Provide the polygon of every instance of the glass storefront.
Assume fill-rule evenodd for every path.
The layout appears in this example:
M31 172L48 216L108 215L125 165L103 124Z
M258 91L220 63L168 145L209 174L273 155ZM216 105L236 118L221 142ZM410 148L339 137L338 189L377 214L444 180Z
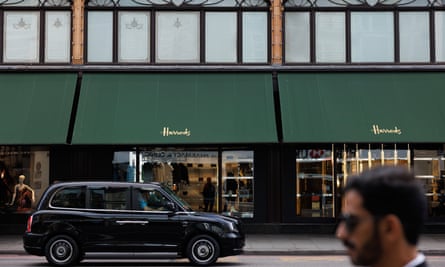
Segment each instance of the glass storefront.
M115 152L113 161L114 171L113 179L117 181L140 182L160 182L170 187L179 196L191 205L195 211L211 211L246 218L253 218L253 195L254 191L253 160L253 151L222 151L220 157L218 151L190 150L172 150L154 149L137 152L133 151L123 151ZM212 184L210 194L205 188L207 183Z
M263 185L258 185L255 179L253 150L197 149L186 150L175 148L164 149L159 148L114 152L113 167L113 178L109 180L136 182L158 182L166 184L197 211L210 211L245 218L255 218L254 210L255 202L255 185L259 191ZM334 144L330 146L295 149L295 210L290 211L297 218L335 218L342 203L341 192L349 176L358 174L370 168L383 165L403 165L412 170L417 178L424 186L428 203L428 214L430 218L445 217L445 153L441 147L400 144ZM31 148L7 146L0 146L0 212L11 213L30 212L39 200L43 192L51 183L64 180L63 176L55 174L50 180L50 148L35 147ZM207 181L213 186L210 195L204 193Z
M297 150L296 167L296 212L297 216L308 217L334 217L334 207L333 190L334 186L333 171L333 163L332 150L324 149L308 149L306 150Z
M342 203L341 192L348 178L352 175L356 175L373 167L388 165L394 165L405 166L414 172L415 176L424 186L428 203L428 217L445 217L445 155L443 150L437 149L412 149L409 145L393 144L344 144L342 145L333 145L331 149L320 148L308 149L296 149L296 209L295 213L297 217L334 217Z

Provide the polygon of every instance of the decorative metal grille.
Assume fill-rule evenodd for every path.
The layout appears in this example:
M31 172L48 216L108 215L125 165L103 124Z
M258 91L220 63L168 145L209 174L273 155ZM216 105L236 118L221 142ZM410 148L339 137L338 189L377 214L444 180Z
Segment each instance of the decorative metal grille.
M123 7L152 6L163 6L182 7L186 6L193 7L209 7L213 6L222 7L268 7L270 3L266 0L89 0L87 5L94 7Z
M43 6L48 7L67 7L71 6L72 1L70 0L0 0L0 7L3 6L8 6L29 7L39 7Z
M354 6L371 7L408 6L413 7L423 7L440 6L444 6L443 0L286 0L284 4L285 7L337 7L341 6L346 7Z

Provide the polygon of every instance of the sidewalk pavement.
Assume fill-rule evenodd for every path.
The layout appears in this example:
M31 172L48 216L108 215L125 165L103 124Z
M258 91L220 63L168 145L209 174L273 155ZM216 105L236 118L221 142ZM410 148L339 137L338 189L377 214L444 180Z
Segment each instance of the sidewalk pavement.
M346 254L344 246L332 235L296 234L247 234L246 239L245 254L262 255L341 255ZM445 234L427 234L420 237L419 249L427 255L445 255ZM0 235L0 254L23 254L27 253L23 249L21 235Z

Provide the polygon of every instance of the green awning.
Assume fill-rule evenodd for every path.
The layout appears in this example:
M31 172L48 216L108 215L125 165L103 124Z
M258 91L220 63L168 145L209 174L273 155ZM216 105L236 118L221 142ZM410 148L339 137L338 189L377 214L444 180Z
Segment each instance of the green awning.
M75 86L77 78L77 74L53 73L2 73L0 76L0 97L1 101L0 110L0 118L1 122L0 133L0 145L8 145L13 144L22 145L45 144L66 144L69 124L72 109L75 90Z
M279 74L279 89L281 104L283 135L284 142L445 142L445 74L440 73L302 73Z
M260 143L277 142L273 101L272 78L270 74L211 74L207 73L193 74L189 73L179 74L117 74L84 74L72 142L74 144L157 144L230 143Z

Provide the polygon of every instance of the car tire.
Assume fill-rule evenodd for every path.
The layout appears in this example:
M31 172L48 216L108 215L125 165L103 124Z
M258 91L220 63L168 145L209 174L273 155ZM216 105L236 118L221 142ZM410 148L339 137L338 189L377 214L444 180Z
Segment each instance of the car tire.
M77 263L80 259L80 255L78 245L74 239L66 235L59 235L55 236L48 241L45 247L45 255L47 260L51 265L58 266L69 266Z
M187 256L190 261L193 265L200 266L207 266L212 264L216 261L219 256L220 252L220 247L217 241L213 237L206 235L200 235L195 237L190 240L187 246Z

